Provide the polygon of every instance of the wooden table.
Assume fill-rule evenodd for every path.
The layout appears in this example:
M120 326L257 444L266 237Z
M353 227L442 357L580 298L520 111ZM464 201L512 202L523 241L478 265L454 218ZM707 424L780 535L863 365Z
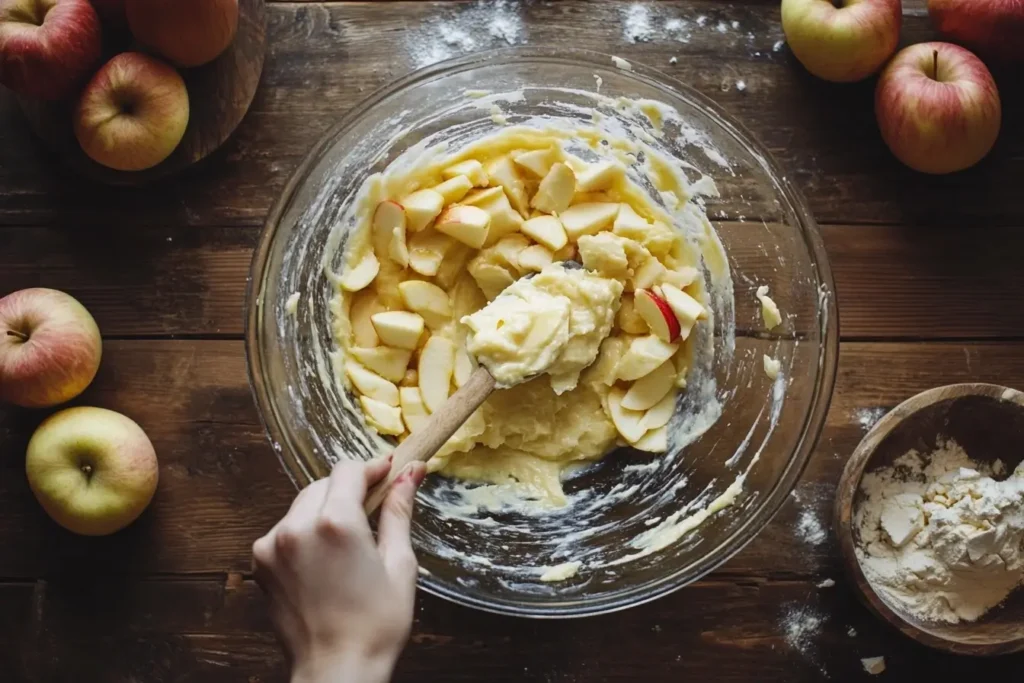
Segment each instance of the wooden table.
M71 292L93 311L107 339L100 377L79 402L115 408L137 419L153 438L163 467L153 507L130 529L104 540L74 537L48 520L30 494L23 471L24 445L42 413L0 411L0 682L268 683L288 680L259 592L249 576L251 542L283 514L295 492L266 441L248 388L242 344L242 306L250 255L269 207L306 151L351 106L436 51L461 52L439 39L435 21L476 10L462 2L280 2L269 6L269 50L261 90L235 138L203 168L146 191L97 187L59 170L32 138L8 94L0 95L0 293L42 284ZM396 679L403 681L802 681L863 679L860 657L885 655L890 681L961 675L996 680L998 671L1021 671L1024 656L982 661L945 656L912 643L871 616L848 588L832 538L815 538L813 522L826 525L839 471L875 414L926 388L957 381L990 381L1024 387L1024 125L1024 78L1001 73L1005 127L992 157L970 172L938 179L914 174L893 160L874 129L871 83L838 87L809 78L783 46L776 1L653 3L657 16L691 20L689 43L658 36L651 42L629 43L622 27L627 3L539 2L506 8L524 19L519 39L535 46L567 41L651 65L699 88L741 119L774 153L805 193L822 227L837 281L843 335L839 375L825 432L794 498L763 533L732 561L700 582L657 602L616 615L571 622L539 622L493 617L421 595L414 632ZM905 43L931 38L923 0L906 1ZM474 36L477 48L499 44L485 31ZM822 624L799 634L799 613Z

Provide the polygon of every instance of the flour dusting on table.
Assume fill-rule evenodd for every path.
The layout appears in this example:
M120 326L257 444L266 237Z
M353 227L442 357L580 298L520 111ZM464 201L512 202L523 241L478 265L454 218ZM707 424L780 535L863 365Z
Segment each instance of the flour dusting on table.
M481 0L459 9L446 10L427 20L418 28L407 32L407 52L414 68L422 68L438 62L475 51L498 48L527 43L526 31L520 13L520 3L515 0Z

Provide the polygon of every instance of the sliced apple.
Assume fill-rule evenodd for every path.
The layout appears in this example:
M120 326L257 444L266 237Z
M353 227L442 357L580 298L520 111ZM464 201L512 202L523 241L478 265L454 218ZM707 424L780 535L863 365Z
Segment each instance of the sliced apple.
M404 246L405 240L407 220L403 207L395 201L387 200L379 203L376 208L372 220L373 242L377 253L382 254L386 253L390 254L393 248L392 243L397 233L400 237L401 241ZM404 267L407 263L399 263Z
M662 275L661 282L673 285L677 288L682 289L692 284L697 278L699 274L696 268L685 266L669 269Z
M405 427L400 409L366 396L360 396L360 403L367 423L380 434L397 436L405 433Z
M653 334L641 337L636 337L631 342L629 348L620 360L616 370L617 379L629 381L636 380L652 372L660 366L674 354L678 348L678 344L666 343Z
M422 317L428 328L437 331L452 321L452 306L447 293L435 284L421 280L407 280L398 284L398 291L406 308Z
M479 206L483 206L495 200L504 195L504 190L500 187L496 186L483 189L476 190L466 195L460 203L464 205Z
M453 372L453 377L456 387L461 388L469 379L476 366L476 362L465 348L461 346L455 351L455 360Z
M449 207L439 216L435 224L435 230L448 235L472 248L478 249L482 247L487 238L490 221L490 215L480 207L455 204Z
M418 387L418 373L415 369L409 368L406 371L400 383L400 387Z
M442 173L442 177L449 180L458 176L466 176L475 187L486 187L488 184L488 177L481 162L471 159L456 164L446 169Z
M345 365L346 375L360 394L392 406L397 406L399 397L397 386L392 382L369 370L354 360L346 360Z
M525 235L514 233L505 236L489 249L500 263L506 264L508 268L517 271L519 270L519 257L522 251L530 246L530 242Z
M667 270L663 264L656 258L652 256L642 263L635 271L631 281L634 291L638 291L651 288L657 283L661 281Z
M618 387L613 387L608 395L607 402L609 415L616 429L623 438L631 444L635 444L643 437L647 430L641 424L645 413L626 409L622 404L625 394L624 390Z
M528 212L528 199L525 185L513 161L508 156L503 156L488 163L485 168L491 185L497 185L503 188L513 208L522 216L526 216Z
M435 279L442 288L451 289L459 276L465 272L465 266L474 253L470 247L461 243L454 243L444 256L436 272Z
M406 373L412 354L411 350L393 348L385 346L377 346L372 348L354 347L349 348L349 354L364 366L388 380L396 383L402 381Z
M643 318L651 332L664 342L672 343L679 339L681 330L680 323L672 309L666 301L652 290L642 289L636 291L634 295L634 303L637 313Z
M408 242L409 254L409 264L412 270L420 274L428 277L436 275L446 255L456 242L452 238L433 229L428 229L412 235Z
M698 320L706 318L707 313L704 307L695 299L685 292L672 285L665 283L660 286L663 297L674 313L680 325L683 338L687 338Z
M458 175L447 180L436 186L432 189L443 197L445 205L454 203L464 198L469 191L473 188L473 184L467 176L463 175Z
M633 296L625 294L621 298L619 310L617 314L616 323L620 329L628 334L643 335L650 333L650 328L644 320L636 310Z
M526 248L519 254L518 265L518 269L523 272L538 272L555 261L551 250L540 244L536 244Z
M668 449L668 429L666 425L648 432L634 445L634 447L642 451L656 453L665 453Z
M408 231L417 232L423 229L440 214L445 204L444 197L433 189L424 189L411 193L400 201L405 211Z
M388 311L372 315L371 320L380 339L384 345L409 350L415 350L421 335L425 329L424 320L420 315L404 311Z
M550 170L544 177L530 202L530 206L544 212L553 213L559 213L568 209L576 190L576 179L572 169L565 164L559 162L552 165Z
M419 386L423 400L429 412L436 412L448 398L455 362L454 356L455 348L453 343L444 337L432 336L424 347L420 354L418 366L419 380Z
M572 206L561 213L559 217L570 240L575 241L584 235L593 235L611 225L619 211L619 204L611 203L584 203Z
M404 386L399 389L400 405L402 417L409 432L411 433L422 427L429 418L429 414L423 401L420 389L416 386Z
M568 243L568 237L561 221L556 216L542 215L525 221L522 225L521 229L524 234L553 251L561 249Z
M470 262L468 270L489 302L493 300L506 288L514 282L515 278L503 267L477 258Z
M653 407L670 391L674 388L677 374L674 363L670 359L650 373L635 381L626 393L623 399L623 406L629 410L645 411Z
M772 380L776 380L780 374L781 368L781 364L779 360L772 358L767 355L763 355L763 365L764 371L767 377Z
M576 245L572 243L568 243L563 247L555 251L553 255L553 262L559 262L575 260L578 253L578 250Z
M523 168L538 178L543 178L548 172L556 160L555 150L551 147L546 149L530 150L518 153L513 155L513 161L519 166Z
M613 225L613 232L620 235L632 238L636 236L642 235L644 231L648 229L650 225L647 220L638 215L631 205L622 203Z
M371 284L379 272L380 265L378 260L371 250L362 257L356 265L348 270L343 276L340 283L342 288L347 291L353 292L360 291Z
M386 310L373 291L363 290L354 296L349 312L349 317L354 345L367 348L379 345L379 338L370 318L375 314Z
M660 428L668 424L675 410L676 399L678 392L674 390L667 393L660 401L644 413L642 425L645 430L651 430Z
M768 296L769 289L768 286L760 286L756 292L756 296L760 302L762 307L762 316L766 327L769 331L782 323L782 317L778 306L774 300Z
M577 189L581 192L595 192L609 189L618 179L624 175L625 169L621 164L609 161L604 161L589 165L577 175Z

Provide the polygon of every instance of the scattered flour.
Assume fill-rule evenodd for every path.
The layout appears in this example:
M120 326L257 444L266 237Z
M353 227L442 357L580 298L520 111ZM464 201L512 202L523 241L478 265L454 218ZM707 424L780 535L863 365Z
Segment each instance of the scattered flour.
M827 539L827 533L813 509L803 509L800 514L797 521L796 528L797 533L802 541L815 545L819 545Z
M623 37L628 43L648 42L654 38L654 31L651 24L651 15L650 10L645 4L635 3L621 10L623 21Z
M832 578L827 578L815 585L818 588L830 588L835 586L835 582Z
M858 425L862 427L865 431L869 431L879 420L887 414L887 409L880 407L874 408L862 408L855 411L854 418Z
M809 660L825 673L824 669L816 660L816 652L815 641L827 619L825 615L814 608L806 605L795 605L785 610L780 625L786 644L796 652Z
M526 43L525 30L519 11L519 2L515 0L480 0L453 10L441 11L436 18L428 19L419 28L408 32L406 46L411 62L415 68L422 68L437 62L474 51Z
M855 628L853 626L849 626L847 630L847 636L852 638L857 636L857 632Z
M991 477L1006 468L973 462L956 442L946 439L927 457L913 450L896 459L891 467L865 474L860 487L864 498L854 513L854 523L859 535L858 559L866 577L881 597L893 606L921 620L952 623L977 620L1024 583L1024 462L1005 480L997 481Z
M773 52L780 52L785 44L783 40L778 40L773 44L772 49Z

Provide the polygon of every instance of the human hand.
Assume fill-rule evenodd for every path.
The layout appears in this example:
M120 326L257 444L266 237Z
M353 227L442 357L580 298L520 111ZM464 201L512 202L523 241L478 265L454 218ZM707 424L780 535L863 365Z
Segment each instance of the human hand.
M315 482L300 492L283 519L253 545L254 576L269 596L271 617L292 663L292 683L382 683L389 680L395 663L409 635L412 624L417 563L410 543L410 525L415 493L424 476L425 466L418 462L407 467L393 485L381 509L376 542L362 507L368 488L384 478L391 467L391 457L366 463L347 461L337 464L329 478Z

